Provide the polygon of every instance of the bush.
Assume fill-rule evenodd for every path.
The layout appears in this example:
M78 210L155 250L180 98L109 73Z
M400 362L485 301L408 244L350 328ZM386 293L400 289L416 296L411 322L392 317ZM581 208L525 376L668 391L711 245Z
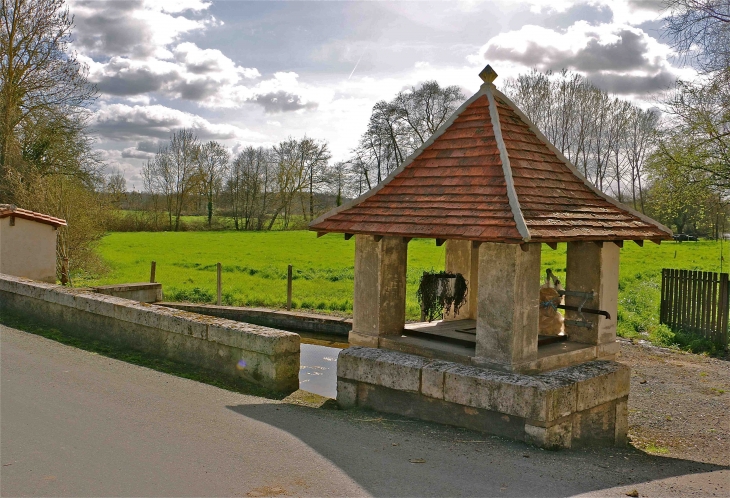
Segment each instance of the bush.
M179 301L199 303L212 303L216 301L213 292L202 288L196 287L192 289L181 289L171 288L166 294L166 298L170 301Z

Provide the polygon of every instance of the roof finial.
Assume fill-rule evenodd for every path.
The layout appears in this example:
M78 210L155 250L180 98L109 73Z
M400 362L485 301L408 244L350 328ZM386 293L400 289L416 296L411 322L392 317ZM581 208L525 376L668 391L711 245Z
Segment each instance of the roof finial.
M489 64L479 73L480 78L486 83L491 83L497 78L497 74Z

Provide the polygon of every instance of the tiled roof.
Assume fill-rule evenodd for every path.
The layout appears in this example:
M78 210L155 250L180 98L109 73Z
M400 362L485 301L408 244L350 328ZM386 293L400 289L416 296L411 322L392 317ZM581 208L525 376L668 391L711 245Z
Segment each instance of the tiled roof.
M382 183L364 195L327 213L310 224L310 229L322 233L328 232L521 243L526 241L547 242L582 240L658 240L671 238L671 230L645 216L633 211L602 193L585 180L514 105L490 83L485 83L478 92L459 108L445 125Z
M12 216L19 218L35 221L41 223L48 224L56 227L67 226L67 224L65 220L40 213L23 209L10 204L0 204L0 218Z

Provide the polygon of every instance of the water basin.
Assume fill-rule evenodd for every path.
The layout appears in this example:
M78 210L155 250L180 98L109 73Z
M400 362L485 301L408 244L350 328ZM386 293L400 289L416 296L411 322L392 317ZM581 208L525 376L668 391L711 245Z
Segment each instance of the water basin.
M337 368L337 360L340 350L348 347L347 342L338 342L318 334L304 333L300 332L301 339L300 358L299 385L300 389L331 398L336 398Z

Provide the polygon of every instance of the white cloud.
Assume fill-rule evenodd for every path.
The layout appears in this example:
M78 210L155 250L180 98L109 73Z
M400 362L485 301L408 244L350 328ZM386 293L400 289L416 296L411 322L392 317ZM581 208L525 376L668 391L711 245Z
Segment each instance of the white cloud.
M254 79L262 76L256 68L247 68L238 66L229 58L223 54L220 50L214 49L201 49L192 43L186 42L176 46L173 52L177 61L184 64L187 71L192 74L215 75L220 75L221 81L238 81L239 78Z
M122 56L168 58L172 55L167 47L184 35L196 31L202 30L219 23L211 16L196 19L187 17L183 13L205 11L211 3L196 1L169 2L142 0L132 0L117 2L104 2L84 0L74 0L69 3L77 26L74 48L87 55L107 57L112 56Z
M560 31L527 24L518 30L502 33L494 37L469 59L473 63L491 63L502 76L512 76L533 67L543 70L559 70L564 68L580 72L610 91L626 94L643 94L664 89L672 83L679 73L668 62L673 53L671 49L650 36L639 28L624 24L608 23L595 26L580 20L564 31Z
M428 10L410 3L354 5L357 19L341 19L349 25L346 35L337 30L320 41L303 37L296 58L278 57L277 47L288 51L298 20L276 13L281 23L267 25L268 18L250 28L256 14L244 14L230 20L246 27L227 36L262 36L262 51L275 55L253 61L238 43L224 41L219 34L209 37L199 36L224 24L211 15L210 2L202 0L132 0L117 2L70 0L78 28L73 46L103 93L92 122L110 164L134 169L166 142L173 130L183 127L193 128L203 140L215 139L236 150L247 145L270 145L291 136L307 135L328 140L335 160L346 159L366 126L373 106L380 99L391 99L398 91L434 78L442 85L460 85L468 96L482 84L477 75L487 62L501 75L497 83L532 68L555 69L566 67L579 71L607 89L625 94L641 95L667 84L679 72L668 63L672 51L640 29L639 24L659 17L657 3L650 0L489 0L445 1ZM483 26L462 33L467 22L484 18ZM542 26L520 26L519 14L531 18L530 22ZM404 33L387 30L390 25L407 27ZM273 30L274 39L260 35L264 30ZM358 60L357 70L347 79ZM527 8L540 15L526 13Z
M121 157L131 159L141 159L146 160L151 159L156 155L152 152L146 152L138 149L138 147L127 147L121 151Z
M571 8L580 5L589 5L597 7L605 6L610 8L613 14L613 23L636 25L649 21L656 20L660 17L663 10L663 0L657 0L539 0L525 0L531 11L537 13L565 12Z
M220 140L231 140L235 139L258 140L265 138L262 134L228 124L215 124L200 116L159 105L141 106L130 106L123 104L102 105L95 113L90 123L92 130L105 139L124 141L144 140L150 138L167 139L173 131L182 128L192 128L201 140L215 139Z

